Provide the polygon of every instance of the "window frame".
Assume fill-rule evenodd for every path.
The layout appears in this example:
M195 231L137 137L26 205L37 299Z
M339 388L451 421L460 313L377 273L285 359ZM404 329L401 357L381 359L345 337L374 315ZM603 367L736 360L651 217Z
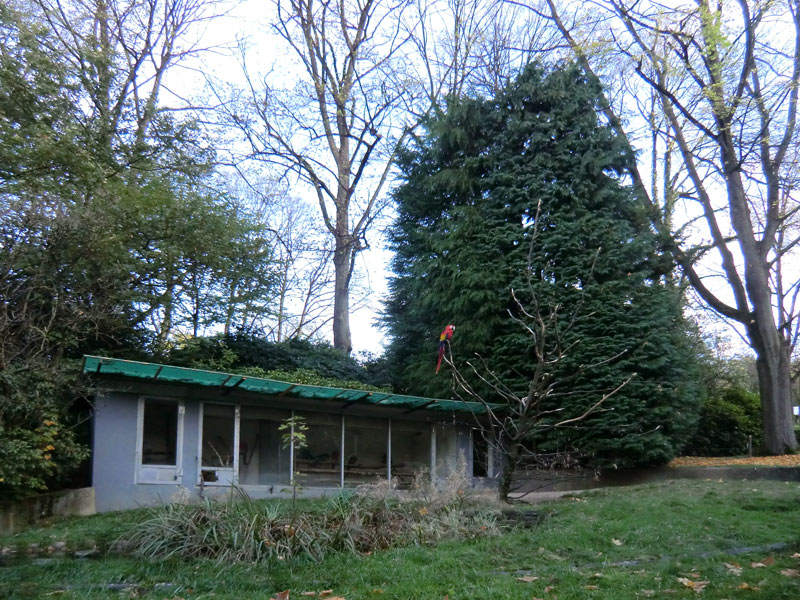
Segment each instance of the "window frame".
M137 402L137 421L136 444L134 472L134 484L159 485L182 485L183 473L183 451L184 433L185 403L183 399L174 397L150 395L140 395ZM144 430L144 419L147 400L176 404L177 409L175 465L143 464ZM173 470L173 480L153 479L142 477L145 470L168 473Z
M199 403L198 412L198 445L196 483L201 487L215 487L239 485L239 456L241 403L232 404L212 401L204 401ZM213 405L229 407L233 407L233 422L234 426L233 439L233 454L232 467L219 467L203 465L204 415L206 405ZM210 471L221 472L226 474L230 473L230 478L219 478L215 481L203 481L203 471Z

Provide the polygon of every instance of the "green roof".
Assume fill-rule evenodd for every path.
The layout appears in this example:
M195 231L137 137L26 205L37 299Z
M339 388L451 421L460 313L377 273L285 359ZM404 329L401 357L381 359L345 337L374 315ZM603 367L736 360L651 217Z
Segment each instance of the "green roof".
M485 414L486 410L482 403L419 397L381 392L299 384L249 376L160 364L86 355L83 362L83 373L89 375L110 375L159 382L188 384L219 388L223 390L237 389L267 396L289 396L310 399L334 401L345 404L358 404L446 412L457 412L477 414Z

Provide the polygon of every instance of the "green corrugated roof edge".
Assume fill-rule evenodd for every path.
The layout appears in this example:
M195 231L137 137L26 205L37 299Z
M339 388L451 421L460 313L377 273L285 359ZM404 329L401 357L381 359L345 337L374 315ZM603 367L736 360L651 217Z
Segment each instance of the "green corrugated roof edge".
M105 357L84 355L82 373L89 375L115 375L155 381L200 385L210 387L237 388L246 391L268 395L284 394L311 399L333 400L346 403L361 403L415 409L482 414L487 411L482 403L419 397L381 392L299 384L227 373Z

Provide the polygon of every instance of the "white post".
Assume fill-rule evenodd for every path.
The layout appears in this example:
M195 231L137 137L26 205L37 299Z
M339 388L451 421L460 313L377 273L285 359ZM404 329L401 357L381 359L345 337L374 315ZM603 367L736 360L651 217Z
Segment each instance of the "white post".
M234 429L233 452L233 476L232 480L234 485L238 485L239 477L239 470L240 454L239 450L240 446L240 405L235 405L234 410Z
M387 461L387 480L391 482L392 477L391 474L391 466L392 458L391 453L392 431L392 423L391 419L388 419L387 442Z
M431 457L430 472L431 480L434 484L436 480L436 431L435 424L431 424Z
M344 487L345 467L345 416L342 414L341 423L340 448L340 487L343 488Z
M294 446L294 422L295 414L294 410L291 411L290 442L289 448L290 470L290 484L294 484L295 474L295 469Z

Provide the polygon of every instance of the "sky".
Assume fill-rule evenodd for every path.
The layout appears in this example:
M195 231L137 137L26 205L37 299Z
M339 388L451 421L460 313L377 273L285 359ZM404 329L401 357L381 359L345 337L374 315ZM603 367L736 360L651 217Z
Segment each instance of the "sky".
M242 71L239 44L247 46L247 68L254 72L264 72L276 66L270 75L271 82L282 81L287 86L291 86L295 77L302 75L278 37L272 32L269 24L272 7L272 2L246 0L241 2L224 0L220 6L222 16L206 22L189 32L191 42L209 50L179 65L170 71L166 83L167 90L162 96L162 103L171 106L183 104L187 98L213 103L208 91L208 81L244 87L247 83ZM389 222L385 214L383 219L378 220L368 236L370 247L359 255L357 262L364 299L350 316L351 333L354 353L382 354L388 341L385 332L378 328L376 320L381 310L381 303L387 293L387 278L391 255L381 231ZM319 216L319 206L307 187L297 185L291 187L291 193L308 203L315 215ZM329 324L320 331L325 338L332 342L332 328ZM431 340L434 350L439 340ZM318 226L323 227L320 216Z
M271 31L269 25L272 2L248 0L243 2L232 2L224 4L226 15L208 22L194 33L204 47L216 47L213 51L205 54L200 61L195 61L171 73L168 84L180 90L180 96L187 97L187 91L202 93L208 77L235 85L244 85L245 82L236 49L241 41L248 46L248 64L256 70L265 70L275 64L288 87L300 73L293 69L291 57L283 55L285 51L280 41ZM369 236L370 248L359 255L358 262L368 294L365 305L351 315L351 327L354 352L382 353L387 342L386 333L378 328L375 321L381 309L381 302L387 294L387 280L391 254L381 233L381 228L387 223L385 219L382 226L374 227ZM725 345L728 354L741 354L748 351L745 343L728 324L699 309L693 314L703 322L703 328ZM315 200L299 187L292 192L306 199L318 213ZM330 325L322 329L330 340ZM689 219L694 216L687 212L685 218ZM438 340L431 340L432 349ZM274 82L275 70L272 74Z

